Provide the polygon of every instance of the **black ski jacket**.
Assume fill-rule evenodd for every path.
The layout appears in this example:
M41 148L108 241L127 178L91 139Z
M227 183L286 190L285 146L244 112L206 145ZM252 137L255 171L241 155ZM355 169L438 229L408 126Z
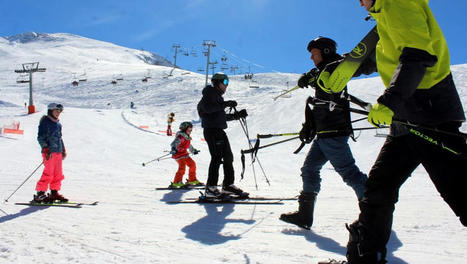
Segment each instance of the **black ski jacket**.
M341 136L349 136L352 132L350 120L349 103L345 97L341 97L340 94L329 94L320 89L316 83L310 84L315 90L315 98L328 101L332 101L341 106L343 106L344 110L326 108L322 107L314 107L312 111L312 117L313 121L307 120L305 121L305 125L311 126L316 132L318 138ZM319 70L319 74L326 67L326 71L333 72L343 57L338 54L326 57L316 68ZM308 120L309 118L310 114L304 113ZM305 112L309 111L309 107L307 104ZM348 88L344 88L344 94Z
M227 121L233 120L232 114L226 114L224 100L222 96L223 92L216 88L211 85L207 85L202 92L202 97L197 106L198 113L201 119L201 123L203 128L218 128L223 129L227 128Z

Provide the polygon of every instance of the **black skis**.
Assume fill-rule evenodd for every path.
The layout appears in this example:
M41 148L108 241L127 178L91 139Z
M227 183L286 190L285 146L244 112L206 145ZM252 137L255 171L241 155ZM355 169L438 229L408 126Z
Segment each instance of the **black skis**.
M297 197L256 197L240 198L233 197L232 199L235 200L246 200L261 201L276 200L280 201L291 200L297 200ZM200 198L196 198L193 197L189 198L184 199L186 200L197 200Z
M37 203L33 202L21 203L15 203L15 205L37 206L54 207L63 207L76 208L80 208L83 206L94 206L98 204L98 200L94 202L89 203L85 202L64 202L44 203Z
M156 187L155 190L197 190L204 189L205 187L205 185L188 185L188 184L181 187L170 187L172 186L164 187Z

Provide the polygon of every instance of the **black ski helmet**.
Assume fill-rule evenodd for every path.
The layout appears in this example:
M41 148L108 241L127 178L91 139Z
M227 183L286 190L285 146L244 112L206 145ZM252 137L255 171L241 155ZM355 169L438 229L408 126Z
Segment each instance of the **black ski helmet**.
M228 76L224 73L222 72L218 72L214 74L211 79L211 84L212 82L213 86L217 86L217 85L225 80L229 80Z
M307 47L307 49L310 53L313 48L316 48L320 50L321 50L323 56L333 54L335 54L337 50L337 43L333 40L329 38L320 36L319 37L314 39L310 41Z
M191 127L192 129L193 125L191 122L185 121L186 122L182 122L179 127L180 130L184 132L186 131L188 127Z

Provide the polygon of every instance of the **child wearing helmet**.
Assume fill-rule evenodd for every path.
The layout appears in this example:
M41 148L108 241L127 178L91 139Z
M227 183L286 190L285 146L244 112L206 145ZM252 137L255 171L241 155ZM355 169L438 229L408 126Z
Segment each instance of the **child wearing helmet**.
M36 185L36 189L37 193L34 197L32 202L39 203L51 203L57 201L62 202L66 202L69 200L58 193L61 187L61 182L64 178L62 171L62 160L66 158L66 152L62 137L62 127L59 121L59 117L64 107L60 104L52 103L48 105L48 113L41 118L39 126L37 139L41 147L44 166L44 170L40 179ZM50 186L51 193L46 195L46 193Z
M168 119L167 121L168 125L167 130L167 136L172 136L171 124L175 121L174 116L176 115L172 112L168 115Z
M174 141L171 144L171 150L172 158L176 160L179 166L172 183L169 187L177 188L181 188L187 186L182 182L184 173L185 175L186 166L190 167L189 168L187 185L203 185L196 177L196 164L194 160L189 156L189 151L195 155L199 153L199 150L195 149L191 144L191 134L193 126L191 122L182 122L179 127L180 130L176 133Z

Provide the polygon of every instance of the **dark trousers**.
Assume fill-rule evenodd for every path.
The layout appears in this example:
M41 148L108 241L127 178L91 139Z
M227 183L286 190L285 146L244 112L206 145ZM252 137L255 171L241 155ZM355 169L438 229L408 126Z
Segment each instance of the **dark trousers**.
M360 203L360 213L358 221L366 234L359 243L348 243L348 252L360 252L360 254L385 251L385 247L389 239L391 231L395 204L398 200L399 190L401 186L418 166L422 164L441 196L459 218L463 225L467 226L467 200L465 196L467 169L467 147L465 139L453 136L449 136L417 128L421 133L387 138L369 174L363 199ZM437 127L440 129L451 132L458 132L459 123L451 122ZM462 155L455 155L451 150L462 153ZM358 250L352 247L357 244Z
M211 158L209 167L207 185L210 186L216 186L218 183L219 174L219 170L220 164L223 164L224 175L223 184L225 187L234 183L233 153L232 153L229 141L226 134L223 129L217 128L205 128L203 132L204 133L204 137L208 145Z

